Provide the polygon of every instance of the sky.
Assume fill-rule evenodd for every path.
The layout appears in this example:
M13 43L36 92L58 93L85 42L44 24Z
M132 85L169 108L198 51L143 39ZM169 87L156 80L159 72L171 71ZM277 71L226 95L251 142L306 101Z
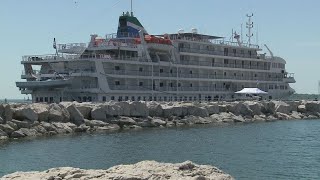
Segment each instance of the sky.
M190 32L192 28L197 28L199 33L222 36L227 40L231 37L232 29L240 32L241 24L246 24L246 14L253 14L254 27L253 31L256 36L258 31L258 42L255 37L252 42L258 43L261 47L266 43L275 55L283 58L287 61L286 70L295 73L296 83L290 85L299 93L318 93L318 83L320 76L318 69L320 65L320 25L319 21L320 13L320 1L316 0L210 0L133 0L133 11L143 25L150 34L176 33L180 28ZM0 81L1 87L0 99L7 98L23 98L15 84L20 78L23 68L20 62L23 55L54 54L52 46L53 38L56 38L58 44L65 43L88 42L91 34L98 34L102 36L117 32L118 18L124 11L130 11L130 0L0 0Z

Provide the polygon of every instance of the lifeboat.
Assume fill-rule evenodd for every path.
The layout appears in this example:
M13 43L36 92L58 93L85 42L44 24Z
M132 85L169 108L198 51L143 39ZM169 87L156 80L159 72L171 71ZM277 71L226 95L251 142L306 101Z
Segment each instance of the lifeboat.
M159 44L172 45L172 44L171 40L167 37L157 37L153 35L145 35L144 40L145 38L146 43L152 43ZM139 38L135 38L135 43L137 44L141 44L141 39Z

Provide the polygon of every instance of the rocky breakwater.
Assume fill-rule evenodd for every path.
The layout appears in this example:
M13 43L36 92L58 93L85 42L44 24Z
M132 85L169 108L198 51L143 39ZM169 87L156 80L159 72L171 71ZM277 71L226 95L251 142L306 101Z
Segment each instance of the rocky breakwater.
M83 170L83 169L67 167L50 169L42 172L18 172L4 176L5 177L0 178L2 180L36 180L40 179L53 180L61 180L84 179L104 179L139 180L154 179L160 180L165 179L178 180L176 179L191 180L234 180L231 176L223 172L217 168L212 166L204 165L198 165L193 163L189 161L183 163L175 164L165 163L161 163L154 161L144 161L131 165L121 165L112 167L106 170Z
M80 132L96 132L113 131L121 129L137 129L155 127L169 127L190 125L197 124L209 124L242 123L280 120L301 119L316 119L320 117L320 102L306 101L292 101L288 102L278 101L248 101L244 102L223 102L217 103L213 102L205 103L192 102L194 103L182 102L123 102L89 103L65 102L57 104L34 103L32 104L0 104L0 140L12 138L34 137L38 136L75 133Z

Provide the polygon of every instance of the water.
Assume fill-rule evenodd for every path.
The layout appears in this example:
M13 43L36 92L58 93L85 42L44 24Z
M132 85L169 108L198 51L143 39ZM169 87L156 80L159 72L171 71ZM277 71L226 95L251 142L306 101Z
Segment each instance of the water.
M52 167L67 166L86 168L105 168L124 163L134 163L143 160L154 160L166 162L182 162L186 160L191 160L197 163L214 165L231 174L237 179L320 179L320 121L316 120L308 121L281 121L269 123L261 123L241 125L232 125L221 127L207 126L198 126L191 128L153 129L138 131L127 131L119 133L70 136L36 139L32 140L14 141L0 145L0 176L16 171L44 170Z

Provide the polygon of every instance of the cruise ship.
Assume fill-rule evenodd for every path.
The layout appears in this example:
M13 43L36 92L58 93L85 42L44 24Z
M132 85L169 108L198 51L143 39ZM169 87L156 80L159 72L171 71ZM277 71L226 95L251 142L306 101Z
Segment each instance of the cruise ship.
M283 58L274 56L267 46L265 46L270 56L262 52L262 48L257 45L252 44L250 38L253 36L251 32L253 24L249 15L247 24L248 32L248 42L243 42L238 33L233 33L231 40L226 42L227 38L199 33L197 29L192 29L188 32L183 30L171 34L153 35L149 34L132 12L125 12L119 18L119 23L117 33L107 35L102 37L95 34L91 35L90 43L57 44L54 38L53 47L56 53L47 55L33 55L23 56L21 63L24 68L21 78L23 81L15 82L22 94L31 94L33 102L56 102L67 101L90 102L119 101L202 101L235 100L239 97L234 93L244 88L258 88L268 93L264 98L269 99L281 98L291 95L294 91L289 84L295 83L294 74L287 72L285 68L286 62Z

